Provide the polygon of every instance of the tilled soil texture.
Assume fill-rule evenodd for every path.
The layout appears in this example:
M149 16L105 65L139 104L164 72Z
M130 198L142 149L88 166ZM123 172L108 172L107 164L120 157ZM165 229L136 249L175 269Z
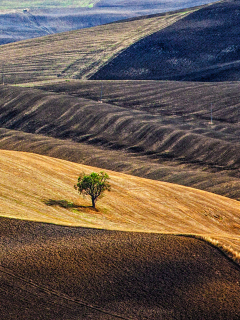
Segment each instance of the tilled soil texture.
M104 168L130 173L135 175L177 183L213 192L236 199L240 198L239 189L239 83L231 83L213 84L140 81L108 81L100 83L96 81L75 81L39 86L42 90L56 91L49 92L5 86L1 88L1 127L12 130L1 129L1 148L35 152ZM209 124L210 120L211 104L213 111L213 124ZM99 102L102 89L102 103ZM38 135L29 135L25 133L33 133Z
M183 320L222 319L237 320L240 316L240 275L239 268L226 258L216 248L209 246L205 242L188 237L155 234L131 233L68 227L63 227L54 225L0 218L1 247L1 315L5 320L21 319L28 320L37 319L134 319Z
M240 50L239 43L239 36L240 32L239 19L240 1L220 1L216 3L202 8L192 13L173 24L153 34L142 39L128 48L107 64L91 77L91 79L134 80L160 80L203 81L233 81L240 80L239 65Z

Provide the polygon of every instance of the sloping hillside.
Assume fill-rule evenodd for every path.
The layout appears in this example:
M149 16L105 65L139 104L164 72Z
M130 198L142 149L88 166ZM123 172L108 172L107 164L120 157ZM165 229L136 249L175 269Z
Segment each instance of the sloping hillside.
M1 149L24 151L37 153L88 165L100 167L111 170L122 172L141 177L175 183L181 185L188 186L222 195L233 199L240 200L240 181L236 170L210 170L205 167L201 169L201 166L185 164L185 165L173 160L160 160L149 157L137 155L132 152L123 152L119 150L110 150L99 146L73 142L69 140L64 140L48 137L42 135L26 133L19 131L4 129L0 129L0 145Z
M179 11L143 17L88 29L48 36L18 43L5 45L0 47L0 58L3 76L5 83L20 83L54 79L58 77L85 79L155 79L171 80L218 81L239 80L239 14L240 6L239 1L221 1L216 3Z
M202 191L171 184L126 175L110 171L112 190L105 198L100 200L98 205L101 215L87 207L92 204L87 198L81 200L73 187L77 180L78 175L83 171L87 173L99 169L39 155L10 151L1 150L1 198L2 202L1 215L8 217L21 218L37 221L51 222L60 224L98 227L112 229L142 231L155 231L169 233L199 234L212 236L219 234L233 237L235 228L240 222L240 205L237 201ZM61 207L56 209L57 202L51 204L51 200L64 200L72 202L77 206L71 212Z
M160 116L167 123L174 123L186 128L194 128L195 132L200 132L202 127L202 132L207 129L207 125L211 130L206 134L216 136L221 133L224 140L224 133L232 134L232 137L226 135L225 139L238 141L239 131L239 118L240 82L234 82L211 83L193 82L158 81L78 81L65 81L28 84L30 88L37 88L46 91L53 92L99 101L100 99L104 102L133 110L140 110L156 116ZM213 125L208 126L211 119L211 106L212 108L212 117ZM223 126L232 126L232 132L229 127L227 131Z
M88 28L124 19L131 18L134 14L126 11L120 12L116 10L109 12L109 9L92 9L92 10L80 8L69 9L63 8L65 9L41 9L43 10L38 9L25 11L19 10L15 10L8 12L0 12L0 24L1 28L0 41L0 45L38 37L46 36L46 35L75 30L84 28Z
M15 9L37 8L41 8L41 7L45 8L58 7L86 7L95 5L100 0L67 0L55 1L47 0L43 1L37 0L23 0L20 2L16 0L3 0L2 2L1 0L0 10Z
M227 242L233 240L232 247L239 251L240 246L238 233L240 222L240 205L237 201L202 191L172 184L130 176L110 171L112 190L106 197L100 200L98 206L99 212L91 211L89 199L81 199L73 187L77 180L78 175L83 171L87 173L101 169L95 168L38 155L18 152L1 150L1 199L2 203L0 211L2 216L23 219L69 225L92 227L98 227L106 229L136 231L187 234L197 234L206 237L212 237L223 242L225 237ZM61 205L61 201L65 201L68 209Z
M210 190L239 199L239 131L238 124L225 123L211 127L206 120L198 122L195 117L185 124L173 115L165 118L160 115L148 113L147 111L125 108L114 105L76 97L64 94L49 93L34 89L27 89L5 86L1 86L1 115L0 119L2 128L40 134L60 139L67 139L75 142L89 144L103 147L108 150L117 149L122 156L116 158L126 163L127 153L131 152L144 157L142 160L149 161L146 165L141 161L137 166L133 165L131 170L136 169L138 175L148 175L160 179L164 176L170 181ZM116 162L107 160L109 153L105 157L104 150L98 151L106 167L115 168L119 166ZM71 153L63 155L59 151L57 156L76 161L78 146L73 146ZM19 144L14 144L14 137L12 143L8 140L4 145L4 138L1 146L20 148ZM38 148L34 148L37 152L46 153L50 146L43 147L41 143ZM230 112L234 115L234 109L231 105L225 109L226 118ZM218 172L210 183L208 174ZM16 132L16 139L24 140L20 134ZM87 152L85 147L84 154L88 153L88 158L91 158L92 151ZM185 173L192 169L192 178ZM134 164L136 160L132 158L129 162ZM113 153L109 158L115 159ZM120 168L125 166L119 164ZM144 89L140 86L140 91ZM168 166L163 168L163 164ZM157 163L161 164L160 168Z
M175 236L168 234L197 234L210 239L214 239L225 252L237 259L240 248L239 236L240 214L239 202L209 193L176 185L134 177L110 171L112 190L97 203L98 212L89 208L90 200L79 197L73 187L81 170L88 173L99 169L52 158L31 154L1 150L0 155L0 170L1 198L0 217L1 281L1 313L7 320L16 318L16 314L21 319L83 318L88 319L164 319L199 319L236 319L240 316L239 293L239 267L226 258L219 250L202 241L184 236ZM76 225L103 229L72 228ZM36 221L50 222L55 224L36 223Z
M239 37L240 33L239 20L240 1L221 1L210 6L206 6L201 9L196 11L172 25L141 40L130 47L90 78L93 79L152 79L198 81L225 81L240 80L239 67L240 54L239 47Z
M87 28L133 17L154 14L158 14L161 12L167 12L200 5L211 2L208 0L200 0L194 1L190 0L170 2L163 0L159 0L155 2L143 0L139 1L99 1L93 5L92 1L69 1L64 5L64 1L52 2L48 3L47 1L42 2L32 1L11 1L0 2L0 25L1 29L0 40L0 45L18 41L47 35L57 33L80 29Z
M180 19L197 9L192 9L188 11L184 10L170 14L162 14L155 16L126 21L82 30L58 34L12 44L4 45L0 47L0 59L3 70L5 83L32 82L36 80L52 79L59 77L84 78L88 78L98 70L102 66L129 46L142 38L170 25Z
M85 99L73 97L66 95L51 94L34 89L15 88L1 85L0 90L1 95L0 99L1 103L1 126L9 129L20 130L27 132L43 134L54 137L65 139L69 138L78 142L86 142L103 145L105 145L110 148L127 149L145 154L156 155L167 151L170 157L179 158L189 162L201 162L207 165L218 166L233 169L239 167L239 143L237 135L232 135L234 140L228 139L227 135L222 138L203 134L194 132L191 128L183 129L185 128L169 123L165 123L161 117L155 116L143 111L128 109L105 103L101 103Z

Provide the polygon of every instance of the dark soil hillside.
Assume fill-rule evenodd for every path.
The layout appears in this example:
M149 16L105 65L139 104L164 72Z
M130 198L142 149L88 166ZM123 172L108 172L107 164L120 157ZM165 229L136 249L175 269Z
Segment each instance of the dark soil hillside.
M198 163L204 166L216 167L234 170L239 168L240 145L237 134L229 135L233 138L228 140L228 135L218 135L207 128L208 134L194 132L194 128L166 121L161 117L143 111L127 109L109 104L96 102L91 100L44 92L34 89L26 89L14 87L2 86L0 90L1 95L0 102L1 115L0 120L1 127L33 133L37 133L64 139L71 139L77 142L87 142L91 144L101 145L115 149L123 149L147 155L181 160L190 164Z
M240 53L239 41L240 37L240 18L239 14L240 10L240 1L222 1L194 12L170 26L145 38L134 44L97 72L91 79L165 79L172 80L215 81L238 80L240 79L239 67Z
M199 240L188 237L155 234L131 233L56 226L46 224L0 218L1 250L1 315L5 320L26 319L118 319L199 320L206 319L211 320L220 319L237 320L240 316L239 284L240 280L239 268L226 258L216 249Z
M46 155L83 164L102 168L126 173L137 176L157 180L174 183L199 189L211 192L235 199L240 201L240 180L236 171L226 170L213 171L206 168L202 169L201 166L191 166L188 164L183 165L177 161L166 159L159 160L145 156L141 156L131 153L122 151L112 150L97 146L87 145L83 143L78 143L67 140L56 139L37 134L32 134L6 129L0 129L0 149L34 152L42 155Z
M195 126L195 130L200 130L201 125L203 130L207 130L206 126L211 119L211 105L212 107L212 117L213 123L217 126L209 126L216 136L217 133L223 132L231 134L231 129L223 130L220 125L232 127L232 138L226 134L226 139L238 141L240 132L238 128L240 119L239 105L240 97L240 82L207 83L197 82L156 81L67 81L65 82L44 83L29 85L33 87L46 91L66 94L72 96L89 99L96 101L101 100L107 103L133 110L140 110L151 114L160 116L166 120L183 125Z

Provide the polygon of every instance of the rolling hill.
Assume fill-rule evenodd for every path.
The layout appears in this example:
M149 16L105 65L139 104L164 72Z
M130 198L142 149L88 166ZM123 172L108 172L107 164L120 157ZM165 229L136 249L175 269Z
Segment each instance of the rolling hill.
M165 13L157 15L137 18L129 21L122 21L117 23L53 35L43 37L0 46L0 59L5 83L12 84L52 79L60 77L71 78L79 78L86 79L91 77L101 67L132 44L147 36L160 30L198 9L197 7L185 11L185 9L171 13Z
M239 1L221 1L215 3L168 13L136 18L129 21L125 21L72 32L46 36L29 41L5 45L0 47L0 58L6 83L15 83L53 79L60 77L83 79L122 79L159 80L212 81L226 81L239 80L238 70L239 52L239 21L238 17Z
M114 59L107 64L91 77L91 79L101 79L124 80L128 79L161 80L207 81L235 81L240 79L239 68L239 36L240 32L239 25L239 19L240 1L220 1L210 6L206 6L190 14L173 24L139 41L128 48Z
M1 3L0 10L12 10L16 9L37 8L41 8L41 7L45 8L68 7L91 7L96 4L99 0L59 0L61 1L56 0L52 1L52 0L41 1L37 0L32 1L28 0L23 0L20 2L16 0L8 0L10 1L3 0Z
M65 227L48 224L0 218L1 246L2 252L0 310L5 320L22 319L30 320L35 319L86 319L107 320L124 319L179 320L226 319L237 320L239 316L239 269L216 249L199 240L188 237L181 237L157 234L133 233L92 229Z
M129 59L124 61L127 73L139 74L129 67L136 58L133 49L142 47L141 61L149 63L144 52L148 51L156 66L160 38L164 33L167 41L173 33L182 41L187 33L191 42L195 36L200 46L195 48L197 53L210 50L210 46L202 46L201 35L205 25L212 40L213 30L223 31L229 25L229 37L235 44L238 35L237 16L238 1L223 1L213 5L139 18L112 24L0 46L3 85L0 85L0 271L0 315L7 320L83 319L216 320L238 320L240 316L239 284L240 243L239 239L240 211L240 171L239 82L206 82L126 80L86 80L90 78L103 78L114 72L116 66L123 68L122 54ZM79 197L74 187L79 173L103 170L109 170L113 190L97 203L97 210L91 209L89 199ZM203 58L202 65L196 63L193 69L203 77L209 65ZM223 34L221 45L219 36L212 49L227 45L227 37ZM223 67L222 62L212 68L218 68L212 79L217 79ZM237 55L229 53L226 68L237 59ZM178 64L179 52L172 50ZM191 46L191 59L196 59ZM184 72L189 76L191 70L186 68Z
M108 23L119 20L130 18L134 15L131 11L118 12L117 10L110 10L106 8L92 9L76 8L72 9L66 8L60 9L30 9L26 12L21 10L13 10L10 12L0 12L0 24L1 28L0 41L0 45L48 35L51 34L92 27Z
M97 214L88 207L92 204L88 199L78 200L79 196L73 187L77 180L78 175L83 171L88 173L99 169L39 155L13 151L1 150L1 197L2 203L1 216L37 221L55 223L65 225L70 225L129 231L146 231L150 232L194 234L209 236L232 237L238 239L237 227L240 217L240 205L237 201L195 189L167 183L140 178L110 171L112 190L107 196L100 201L98 206L101 214ZM56 210L55 205L59 201L64 199L76 205L71 212L61 207ZM56 200L53 205L50 200Z
M53 2L43 1L12 1L8 0L0 3L0 26L1 30L0 39L0 45L32 38L39 37L51 34L91 27L129 18L163 12L167 12L204 4L210 2L209 0L202 1L202 0L195 1L189 0L172 2L160 0L154 2L150 2L145 0L139 1L115 1L111 0L110 2L105 1L57 1Z
M101 90L101 83L88 81L84 82L77 81L41 86L42 90L31 88L21 88L6 86L0 87L1 93L1 139L0 144L1 148L29 151L50 155L68 160L99 166L109 169L126 172L140 176L172 182L194 187L239 199L239 161L238 84L206 85L184 83L180 83L178 89L175 83L141 82L104 82L104 100L108 103L100 103L96 101ZM210 125L207 116L208 109L214 91L215 101L218 111L214 110L214 125ZM236 103L234 106L232 98L227 99L230 90L235 98ZM188 99L183 103L186 92L188 90ZM218 105L222 99L224 107ZM190 103L196 97L195 104ZM171 99L167 102L169 95Z
M70 319L162 319L237 319L239 315L239 267L225 257L223 251L237 258L240 247L238 230L240 211L239 202L206 192L171 184L110 172L112 191L97 203L98 211L93 211L89 206L90 201L79 197L73 187L79 173L83 170L87 173L98 169L34 154L0 150L1 210L0 226L1 242L1 313L7 320L17 318L34 319ZM223 252L199 239L171 234L191 234L197 234L212 241L216 239ZM63 200L68 203L68 207L62 207Z

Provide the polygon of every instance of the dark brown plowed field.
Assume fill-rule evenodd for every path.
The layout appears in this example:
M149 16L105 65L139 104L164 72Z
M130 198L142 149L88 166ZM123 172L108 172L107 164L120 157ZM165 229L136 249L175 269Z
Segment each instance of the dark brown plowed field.
M239 66L240 54L239 40L240 36L240 18L239 14L240 6L240 1L220 1L210 6L206 6L192 13L168 27L147 37L132 45L92 76L91 79L132 80L136 79L143 80L160 80L205 81L223 81L240 80Z
M102 92L102 101L107 103L134 110L140 110L154 115L161 116L166 123L175 121L175 123L191 127L196 126L195 131L200 130L199 126L203 126L203 129L211 128L216 134L224 131L220 124L232 126L232 130L233 136L236 135L236 141L238 141L240 113L240 82L207 83L197 82L156 81L76 81L72 81L37 84L31 84L30 86L46 91L66 94L77 97L99 101ZM211 115L211 105L213 110L213 121L215 126L208 126ZM231 140L230 136L225 138Z
M22 319L26 320L39 319L97 319L117 319L200 320L206 319L211 320L238 320L240 316L240 302L239 298L240 290L240 275L239 268L226 258L221 252L202 241L187 237L155 234L131 233L58 226L40 223L0 218L1 250L1 304L0 309L1 317L6 320Z
M33 89L6 87L1 87L1 127L19 131L8 133L3 130L1 144L1 148L5 148L26 151L33 151L65 159L122 171L137 175L191 186L239 199L239 124L238 107L239 87L238 83L210 84L203 84L152 82L103 82L103 100L110 103L100 103L85 98L98 99L101 89L101 84L89 81L87 82L76 82L42 87L42 89L58 91L62 94L51 93ZM19 130L67 140L63 142L23 135ZM213 125L209 125L210 110L211 100L213 104ZM88 149L90 143L93 147Z

